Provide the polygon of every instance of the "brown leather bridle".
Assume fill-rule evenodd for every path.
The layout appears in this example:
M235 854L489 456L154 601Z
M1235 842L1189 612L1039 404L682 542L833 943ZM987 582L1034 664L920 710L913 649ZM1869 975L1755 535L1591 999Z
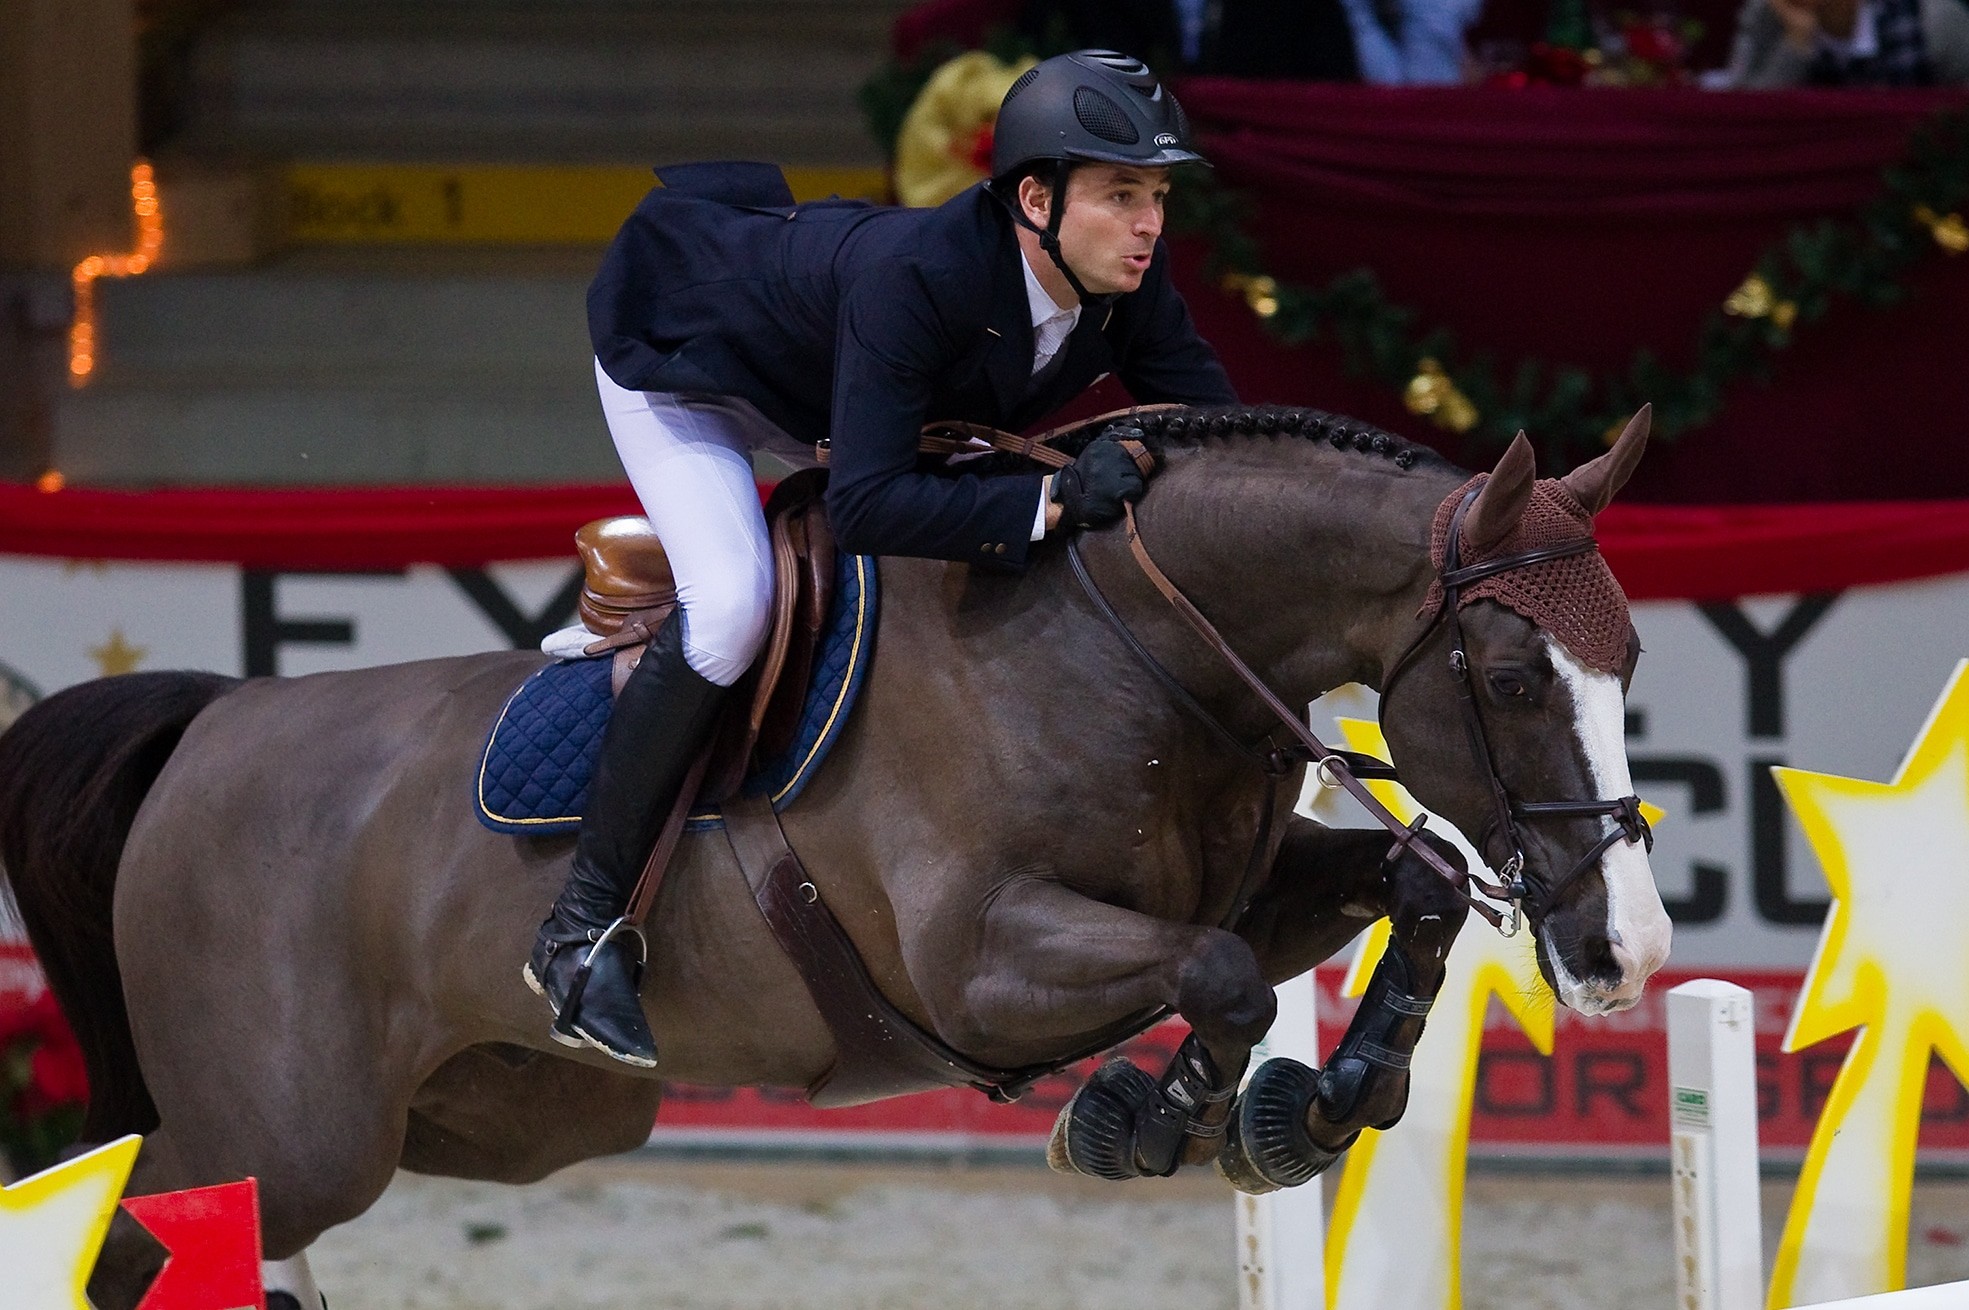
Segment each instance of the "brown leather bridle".
M1513 797L1497 773L1475 692L1459 613L1461 589L1471 583L1529 565L1598 550L1591 536L1469 565L1460 564L1461 525L1482 487L1472 486L1457 505L1450 522L1438 582L1442 590L1442 605L1433 620L1394 663L1379 690L1384 713L1395 686L1439 626L1448 629L1450 664L1468 743L1491 797L1492 817L1478 841L1478 849L1487 851L1493 839L1501 839L1508 854L1495 868L1504 880L1514 916L1526 911L1539 918L1619 840L1644 843L1651 851L1652 831L1641 811L1638 796L1631 794L1617 799L1526 802ZM1527 869L1518 822L1611 816L1616 823L1562 878L1548 885Z
M1525 802L1514 799L1497 774L1469 676L1469 663L1457 610L1462 586L1509 570L1596 549L1591 537L1468 566L1459 565L1458 532L1478 489L1473 488L1454 511L1445 561L1438 577L1445 597L1439 613L1396 662L1381 688L1382 703L1437 627L1447 625L1450 637L1450 666L1456 682L1468 741L1493 799L1494 816L1478 845L1487 846L1493 834L1501 835L1512 853L1498 869L1503 884L1455 868L1431 847L1416 840L1429 816L1404 825L1364 785L1361 778L1395 779L1394 769L1378 760L1326 746L1246 664L1209 621L1155 563L1142 540L1132 505L1124 508L1125 536L1135 563L1182 618L1265 705L1295 742L1282 750L1268 736L1263 750L1246 744L1182 686L1139 640L1100 590L1085 565L1077 536L1068 538L1067 553L1075 577L1096 608L1132 652L1181 705L1237 751L1253 759L1270 779L1267 802L1275 795L1277 778L1296 763L1312 763L1323 784L1341 787L1396 837L1387 861L1409 850L1456 888L1473 909L1507 937L1519 931L1527 912L1536 920L1619 839L1651 841L1651 833L1633 794L1616 800ZM1528 878L1517 821L1610 816L1618 823L1560 880L1546 888ZM1255 850L1231 915L1235 922L1255 888L1250 870L1260 865ZM1261 823L1257 840L1262 844L1269 834L1269 821ZM1508 916L1489 901L1509 904Z

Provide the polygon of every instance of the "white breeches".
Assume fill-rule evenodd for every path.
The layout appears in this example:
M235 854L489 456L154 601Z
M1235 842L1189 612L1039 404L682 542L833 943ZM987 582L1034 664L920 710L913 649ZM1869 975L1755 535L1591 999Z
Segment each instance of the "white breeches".
M783 436L747 402L722 397L631 391L618 386L596 363L600 399L618 455L648 519L664 546L677 583L686 661L710 682L729 687L745 673L766 639L772 611L773 570L766 526L749 451Z

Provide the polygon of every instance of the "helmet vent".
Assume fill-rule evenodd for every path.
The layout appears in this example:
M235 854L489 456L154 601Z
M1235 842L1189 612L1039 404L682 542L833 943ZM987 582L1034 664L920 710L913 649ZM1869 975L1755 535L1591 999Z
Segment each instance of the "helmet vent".
M1011 85L1001 103L1001 109L1028 88L1039 77L1039 67L1036 65L1024 73Z
M1190 122L1180 103L1172 93L1168 96L1168 101L1173 110L1173 115L1175 122L1176 134L1187 149L1193 138Z
M1074 113L1081 127L1094 136L1119 145L1134 145L1140 140L1139 132L1125 111L1112 100L1100 92L1086 86L1075 89L1073 100Z

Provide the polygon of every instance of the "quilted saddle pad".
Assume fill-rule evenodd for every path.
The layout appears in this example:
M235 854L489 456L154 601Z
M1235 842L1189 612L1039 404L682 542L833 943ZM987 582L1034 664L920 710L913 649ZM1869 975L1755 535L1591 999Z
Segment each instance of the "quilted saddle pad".
M551 662L527 679L509 698L489 732L475 778L475 811L481 823L497 832L540 835L577 830L611 708L609 656ZM832 609L817 654L798 729L790 749L745 780L745 794L769 796L776 812L791 804L820 766L848 720L872 655L878 594L874 557L840 554ZM693 830L723 826L720 814L710 809L691 817Z

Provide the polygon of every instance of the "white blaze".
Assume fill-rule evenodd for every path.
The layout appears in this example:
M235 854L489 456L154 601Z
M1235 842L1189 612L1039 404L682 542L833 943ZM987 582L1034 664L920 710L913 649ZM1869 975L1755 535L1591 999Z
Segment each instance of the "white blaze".
M1607 937L1622 978L1611 990L1574 979L1555 951L1549 953L1561 1001L1579 1012L1596 1013L1627 1008L1640 998L1645 982L1668 958L1672 927L1654 881L1645 845L1621 840L1610 847L1600 861L1608 909ZM1594 799L1616 799L1634 793L1626 755L1624 695L1618 677L1585 667L1548 635L1543 639L1560 680L1574 701L1577 717L1575 727L1588 768Z

